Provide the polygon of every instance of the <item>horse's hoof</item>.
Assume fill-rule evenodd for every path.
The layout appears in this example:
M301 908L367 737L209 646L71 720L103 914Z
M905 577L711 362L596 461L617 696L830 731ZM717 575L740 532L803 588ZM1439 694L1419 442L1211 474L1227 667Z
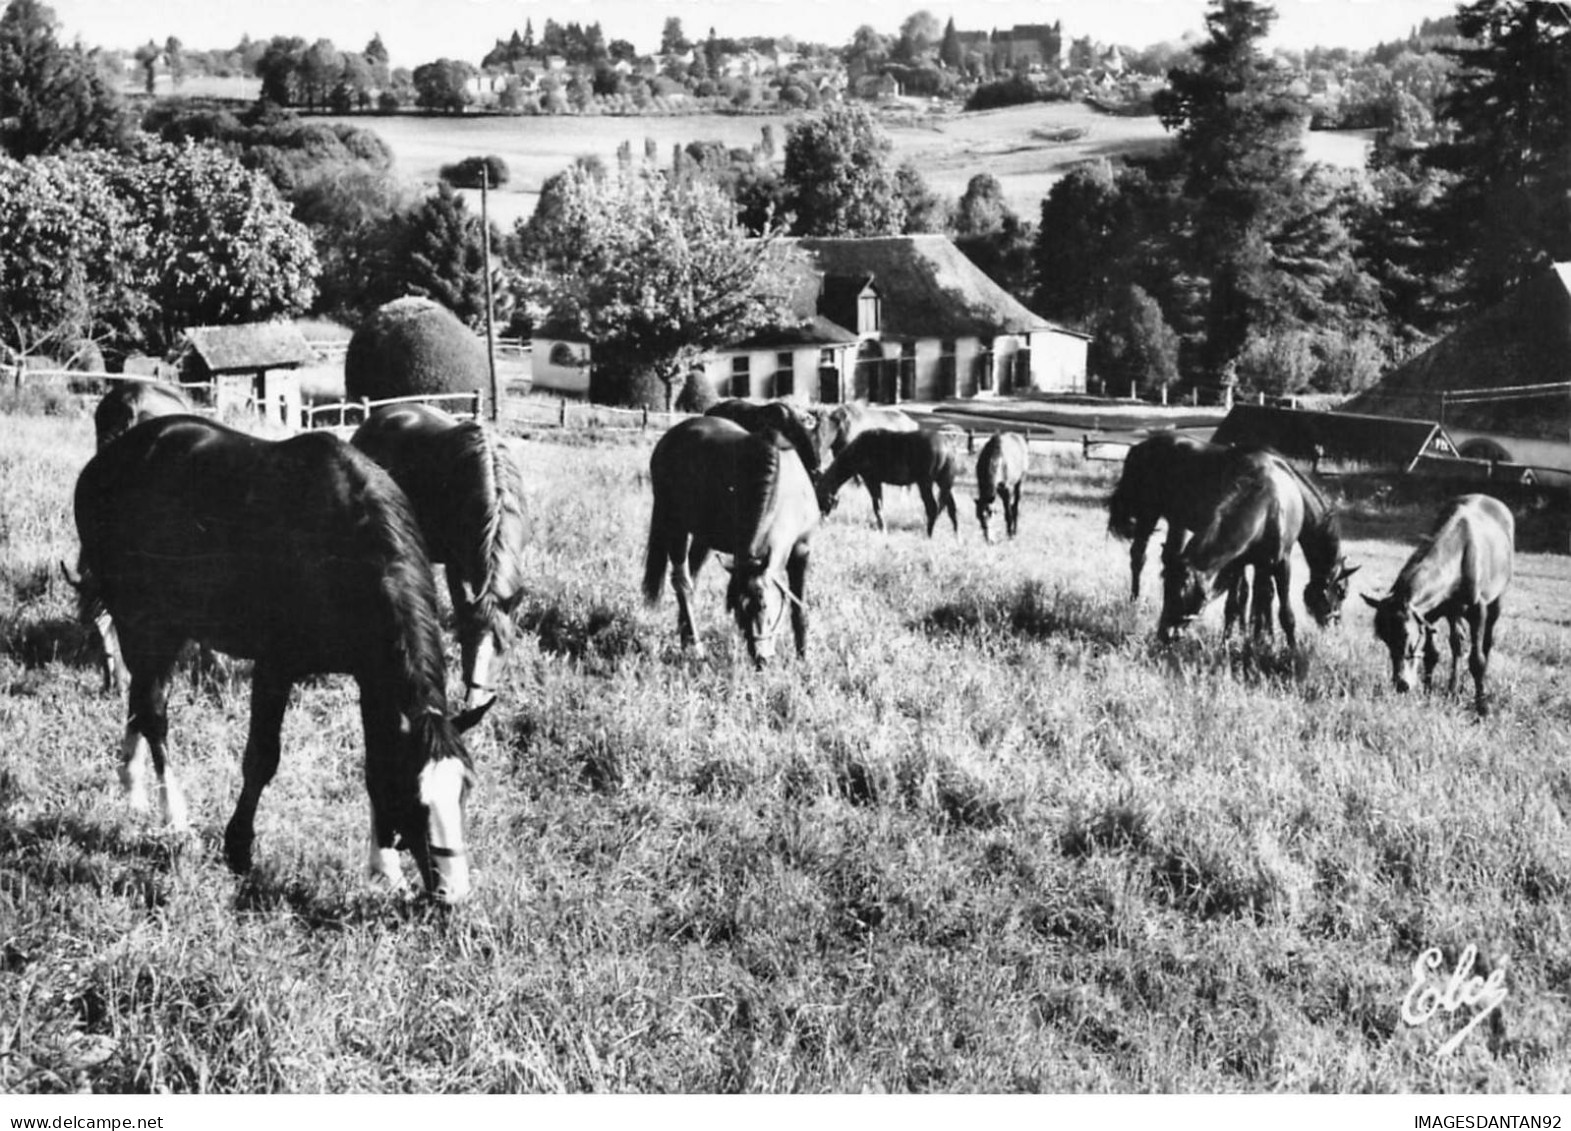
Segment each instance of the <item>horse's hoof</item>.
M252 851L253 837L239 834L232 830L226 830L224 841L224 855L226 864L233 873L240 875L248 874L252 868Z

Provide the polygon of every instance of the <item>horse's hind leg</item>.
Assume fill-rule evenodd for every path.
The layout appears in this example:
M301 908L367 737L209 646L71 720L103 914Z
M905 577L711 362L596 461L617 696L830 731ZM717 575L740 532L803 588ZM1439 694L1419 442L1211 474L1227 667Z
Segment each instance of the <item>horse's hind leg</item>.
M1243 623L1250 596L1250 586L1246 570L1240 570L1227 586L1224 607L1224 623L1223 634L1224 640L1230 635L1234 625Z
M1006 515L1005 513L1007 535L1011 538L1015 537L1018 532L1022 488L1019 483L1004 492Z
M397 830L394 818L394 800L387 795L386 769L376 775L372 773L373 765L383 766L386 751L394 750L398 741L399 716L397 710L382 701L378 693L362 684L360 706L366 746L366 783L370 806L370 837L368 849L367 869L370 879L383 881L395 890L402 891L408 888L396 848Z
M258 660L253 669L250 725L243 761L243 781L241 793L225 832L225 858L231 870L243 874L251 868L255 815L262 792L276 773L280 756L280 732L292 682L272 670L268 663Z
M671 581L678 608L678 626L680 643L685 648L689 648L697 655L702 656L705 650L697 636L691 609L692 596L695 588L695 579L708 557L709 549L694 540L690 546L675 545L671 551Z
M882 485L880 481L864 476L864 483L870 497L873 513L875 526L881 532L888 532L883 515L883 508Z
M1140 518L1131 545L1130 553L1131 573L1131 600L1138 600L1140 592L1140 577L1145 564L1148 544L1154 531L1156 519ZM1164 554L1164 568L1166 563L1166 558Z
M123 789L132 808L140 812L149 809L147 774L149 758L156 778L160 812L166 826L174 831L183 831L188 825L186 803L169 762L167 703L174 663L173 655L153 660L142 658L136 661L132 670L127 727L122 741L120 777Z
M1497 600L1486 607L1474 606L1467 612L1471 634L1471 648L1469 658L1469 668L1475 687L1475 707L1479 715L1487 714L1484 687L1489 653L1492 649L1493 629L1499 613L1499 605Z
M940 482L939 505L947 512L951 520L953 531L958 540L959 534L959 529L956 504L953 494L951 478Z
M1450 668L1448 683L1448 694L1454 695L1457 690L1461 652L1463 644L1461 618L1453 617L1448 620L1450 650L1452 662ZM1473 656L1477 654L1480 643L1481 623L1478 607L1475 605L1465 613L1472 640L1469 661L1471 668ZM1475 685L1478 678L1478 671L1473 671Z
M1278 618L1290 650L1296 649L1296 618L1292 608L1291 597L1291 566L1289 561L1283 560L1274 567L1272 575L1275 580ZM1262 585L1257 578L1257 588L1267 592L1264 614L1265 626L1269 628L1270 613L1269 600L1270 581Z

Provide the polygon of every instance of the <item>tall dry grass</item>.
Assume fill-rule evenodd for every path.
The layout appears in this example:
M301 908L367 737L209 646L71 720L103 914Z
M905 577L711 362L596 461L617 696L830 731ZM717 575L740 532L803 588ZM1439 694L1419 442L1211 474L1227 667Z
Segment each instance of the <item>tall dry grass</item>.
M1563 1090L1567 1085L1571 785L1564 559L1524 556L1493 663L1494 714L1477 721L1461 699L1395 696L1360 604L1339 631L1303 630L1304 654L1218 641L1219 609L1192 639L1162 650L1151 641L1155 604L1127 602L1127 550L1103 532L1111 470L1063 462L1034 469L1017 542L986 547L962 498L962 537L924 538L915 494L893 493L884 537L854 489L818 536L809 581L811 655L754 673L725 614L719 569L700 579L697 617L710 659L680 653L671 598L646 611L636 596L648 511L647 444L528 444L536 576L500 702L475 742L483 785L470 812L481 878L476 902L451 916L373 889L361 876L366 819L352 688L328 678L300 691L286 721L283 768L261 804L256 873L232 878L218 860L248 714L244 672L177 692L170 714L197 833L174 841L128 815L114 792L113 752L124 708L104 696L54 562L75 554L68 495L92 442L85 420L0 418L0 1090L215 1090ZM1419 953L1438 945L1450 964L1472 943L1486 969L1504 968L1509 998L1451 1057L1433 1055L1468 1011L1408 1027L1398 1013ZM1375 592L1393 577L1406 548L1373 542L1352 545Z

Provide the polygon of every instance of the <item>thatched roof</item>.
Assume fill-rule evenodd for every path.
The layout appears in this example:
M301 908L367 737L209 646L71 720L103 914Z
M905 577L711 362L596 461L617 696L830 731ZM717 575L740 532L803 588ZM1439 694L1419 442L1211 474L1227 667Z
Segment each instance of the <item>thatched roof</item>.
M1571 382L1571 263L1555 264L1505 300L1395 370L1345 406L1352 412L1441 419L1441 391L1496 389ZM1562 391L1557 395L1533 395L1446 405L1443 421L1454 428L1565 440L1571 431L1571 396Z
M823 282L813 309L799 314L821 314L848 328L855 328L855 295L871 284L883 296L881 337L886 340L947 339L1052 330L1084 337L1037 316L986 275L946 237L939 234L867 238L803 238L794 242L809 254Z
M240 325L190 328L185 336L189 348L213 374L247 372L302 365L316 360L314 352L296 326L286 323L251 323Z

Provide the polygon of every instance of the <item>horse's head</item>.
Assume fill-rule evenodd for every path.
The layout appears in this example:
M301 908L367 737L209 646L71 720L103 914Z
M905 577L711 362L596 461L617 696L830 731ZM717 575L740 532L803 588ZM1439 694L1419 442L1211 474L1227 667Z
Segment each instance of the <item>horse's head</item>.
M786 628L787 601L795 599L778 576L770 572L768 559L746 559L738 557L733 567L727 595L727 609L733 613L746 641L750 655L757 666L761 666L774 657L776 637Z
M1109 500L1109 515L1108 530L1116 537L1127 540L1133 539L1138 533L1142 513L1132 492L1126 490L1122 480Z
M1324 577L1312 576L1303 592L1304 605L1322 629L1340 622L1342 606L1349 592L1348 580L1360 566L1347 567L1344 560L1339 560Z
M465 807L474 781L473 764L460 734L478 723L490 706L490 702L450 718L432 710L413 719L402 739L409 743L405 764L419 766L417 785L409 804L400 807L396 830L402 845L415 859L428 894L446 904L458 904L469 898L471 884L465 838Z
M1366 603L1374 609L1374 631L1378 639L1386 645L1390 656L1393 684L1398 692L1408 692L1417 682L1417 666L1421 651L1424 657L1426 679L1438 654L1434 641L1432 626L1413 610L1411 603L1392 594L1377 600L1366 593L1361 595Z
M991 522L995 509L996 496L989 493L977 498L975 505L976 513L985 541L991 544L993 540Z
M1181 559L1164 569L1163 578L1164 597L1159 636L1180 633L1202 613L1211 596L1209 580L1189 563Z
M822 516L827 518L834 511L838 504L838 490L827 485L827 480L821 475L814 484L819 509Z

